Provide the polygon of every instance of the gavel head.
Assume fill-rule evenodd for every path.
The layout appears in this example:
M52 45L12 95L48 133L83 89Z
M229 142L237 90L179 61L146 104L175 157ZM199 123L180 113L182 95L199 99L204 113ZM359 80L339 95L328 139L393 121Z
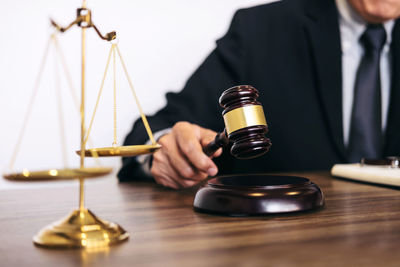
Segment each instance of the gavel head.
M251 159L263 155L269 151L271 144L270 139L266 137L268 129L262 105L256 100L259 95L257 90L253 87L249 85L242 85L230 88L223 92L219 100L220 105L225 109L222 113L224 120L226 133L228 138L233 144L231 148L231 154L235 157L241 159Z

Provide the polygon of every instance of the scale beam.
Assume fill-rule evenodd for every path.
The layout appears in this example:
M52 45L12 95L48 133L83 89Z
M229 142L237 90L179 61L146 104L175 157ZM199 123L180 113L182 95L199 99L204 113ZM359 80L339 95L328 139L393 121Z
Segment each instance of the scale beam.
M52 26L53 26L60 32L65 32L71 28L72 26L76 25L82 28L89 28L93 27L96 32L98 35L102 40L111 41L115 39L116 39L116 32L114 31L108 33L104 35L102 35L98 28L95 25L92 20L91 11L90 9L84 8L78 8L77 11L77 18L66 27L62 27L57 23L54 20L50 19Z

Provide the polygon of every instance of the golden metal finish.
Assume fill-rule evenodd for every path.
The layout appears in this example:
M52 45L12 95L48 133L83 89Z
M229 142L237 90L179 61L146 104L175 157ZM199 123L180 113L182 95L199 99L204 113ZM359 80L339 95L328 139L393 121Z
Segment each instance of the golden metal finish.
M246 106L232 110L227 113L223 116L226 128L227 133L228 135L233 132L246 127L258 125L267 125L262 105L253 105L251 106Z
M101 86L89 128L86 131L85 122L85 102L86 32L86 28L93 28L103 40L110 41L116 39L116 32L109 32L104 37L93 23L91 10L86 8L86 0L83 0L82 7L77 9L77 18L65 28L52 21L52 25L60 32L65 32L74 25L80 26L82 31L81 50L81 101L79 109L81 129L80 148L77 152L80 157L80 168L73 169L69 168L32 171L26 169L21 172L4 174L4 178L14 181L48 181L78 179L80 184L79 195L79 209L74 211L66 218L45 228L34 237L34 243L40 246L60 248L76 247L81 248L106 248L110 245L118 243L128 239L128 233L118 225L98 218L84 206L84 179L102 176L111 173L112 168L85 168L85 157L128 156L134 156L142 154L153 153L161 147L155 141L149 125L140 105L117 44L112 44ZM117 122L116 79L116 56L117 52L124 71L152 145L117 146ZM111 55L113 56L114 84L114 138L112 147L86 149L86 144L89 140L89 135L103 87ZM42 62L31 100L21 133L11 159L10 170L13 167L34 100L37 93L44 66L51 41L53 41L60 58L73 97L77 107L78 102L73 89L72 80L54 33L48 43ZM58 61L55 62L57 95L60 117L60 131L63 138L64 131L59 80L58 71ZM67 166L67 158L64 153L64 162ZM63 151L65 151L65 142L63 142Z
M80 163L80 167L84 169L84 161L85 157L84 152L86 146L85 139L85 82L85 72L86 56L85 58L86 50L86 28L82 27L81 53L81 103L80 107L81 125L81 140L80 145L81 143ZM79 183L79 196L80 194L79 203L80 211L84 211L84 179L80 176ZM79 8L78 11L79 14Z
M106 65L102 79L99 91L97 97L93 113L90 121L89 126L86 133L86 137L84 141L86 143L89 139L89 138L94 120L95 118L98 107L102 93L103 92L104 84L107 74L109 66L110 61L114 50L115 44L112 44L110 49Z
M162 147L158 144L154 144L156 145L139 145L125 146L111 147L97 148L89 149L85 150L85 156L88 157L92 157L97 155L99 157L122 156L125 157L137 156L138 155L153 153ZM79 155L82 152L79 150L75 152Z
M32 171L25 169L21 172L5 174L2 176L6 179L14 181L36 181L59 180L65 180L78 179L79 177L86 178L93 178L106 175L112 172L112 168L98 167L94 168L84 168L68 169L70 168L62 169L53 169L36 171Z
M70 29L75 24L83 28L88 28L93 27L93 28L101 39L108 41L111 41L116 39L116 32L114 31L110 32L103 36L101 33L92 21L91 12L91 10L86 8L87 7L84 7L77 9L77 18L66 27L62 27L53 20L51 20L51 24L60 32L64 32Z
M129 234L121 227L117 224L103 220L97 217L88 209L81 210L74 210L70 215L58 222L51 224L40 231L33 239L33 241L36 245L55 248L93 248L106 247L126 240L129 238Z
M113 146L117 146L117 101L116 96L117 98L116 89L116 53L114 48L113 51L113 80L114 84L113 89L113 97L114 102L113 111L114 131L114 135Z
M78 20L77 25L80 27L84 28L88 28L93 26L91 18L91 10L88 9L84 7L77 9L77 18Z
M151 142L152 142L153 146L157 144L154 138L148 122L146 117L140 104L138 98L134 89L133 84L128 73L127 68L125 64L118 46L115 46L117 50L121 63L122 66L129 84L131 90L134 97L135 101L140 113L141 118Z
M53 36L52 34L47 43L44 54L43 53L42 59L37 77L35 83L32 95L31 95L27 111L26 111L22 127L19 133L16 145L12 154L11 159L9 164L9 168L12 169L18 154L25 132L30 116L32 113L33 106L38 92L43 73L51 42L54 40L54 34Z

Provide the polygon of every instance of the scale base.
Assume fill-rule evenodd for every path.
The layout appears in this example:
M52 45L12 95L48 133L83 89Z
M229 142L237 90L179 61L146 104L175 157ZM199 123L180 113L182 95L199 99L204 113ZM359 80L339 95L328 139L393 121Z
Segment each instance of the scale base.
M231 216L244 216L263 215L295 212L304 211L320 208L324 205L324 197L321 189L307 178L293 176L259 175L250 174L252 175L238 175L222 176L214 178L208 181L208 184L198 190L194 200L194 210L200 212Z
M124 229L117 224L105 221L97 217L88 209L81 210L75 210L65 218L46 227L39 232L33 239L34 244L40 246L51 248L100 248L119 243L129 239L129 234Z

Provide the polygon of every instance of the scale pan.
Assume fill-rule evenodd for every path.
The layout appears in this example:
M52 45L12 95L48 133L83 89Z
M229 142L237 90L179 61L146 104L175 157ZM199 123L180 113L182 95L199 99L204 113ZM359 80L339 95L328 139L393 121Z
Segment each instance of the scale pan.
M85 156L88 157L95 157L96 155L100 157L125 156L124 157L136 156L139 155L152 153L156 151L161 148L161 145L157 144L153 145L140 145L122 146L114 147L94 148L85 150ZM79 150L75 152L79 155L80 155L81 151Z
M4 174L3 177L8 180L15 181L35 181L58 180L67 180L83 178L93 178L106 175L112 172L112 168L98 167L93 168L82 168L68 169L70 168L62 169L53 169L37 171L33 171L25 170L21 172L17 173L12 173Z

